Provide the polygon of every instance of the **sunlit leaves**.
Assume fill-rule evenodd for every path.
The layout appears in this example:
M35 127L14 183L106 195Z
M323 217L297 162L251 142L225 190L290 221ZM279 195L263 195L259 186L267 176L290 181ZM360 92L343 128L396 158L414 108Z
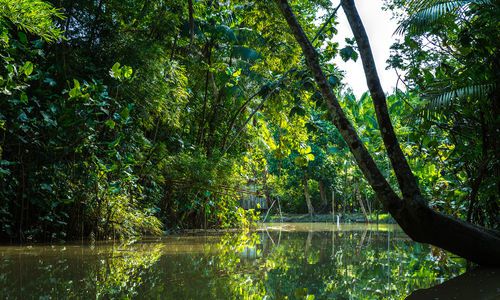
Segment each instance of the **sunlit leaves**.
M133 72L132 68L126 65L122 66L121 65L120 63L116 62L112 67L109 74L113 78L120 80L120 81L127 80L131 79Z
M27 76L31 75L32 71L33 73L33 67L34 69L33 63L29 61L25 62L25 63L21 69L23 73Z
M83 94L82 93L80 84L78 80L74 79L73 82L73 88L69 91L68 95L69 93L70 98L76 98Z
M57 39L61 36L62 32L53 22L55 18L63 18L61 12L45 1L39 0L18 0L14 1L8 0L0 0L0 18L6 18L20 29L41 37L49 41L53 41ZM19 33L24 36L20 40L22 42L27 43L26 35L22 32Z

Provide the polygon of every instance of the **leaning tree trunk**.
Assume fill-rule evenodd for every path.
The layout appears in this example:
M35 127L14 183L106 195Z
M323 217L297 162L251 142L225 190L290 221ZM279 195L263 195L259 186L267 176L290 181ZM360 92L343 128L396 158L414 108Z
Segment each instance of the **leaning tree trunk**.
M374 190L378 198L406 233L416 241L432 244L454 253L474 262L485 265L500 265L500 237L495 232L454 219L434 211L428 207L420 192L416 180L411 171L397 140L387 109L386 100L379 81L367 36L355 7L353 0L342 0L342 5L357 42L371 95L373 100L382 137L403 195L401 199L388 183L347 118L329 84L320 66L317 53L298 22L287 0L276 0L282 13L301 48L305 56L306 63L313 75L323 97L327 104L333 122L348 145L366 179Z

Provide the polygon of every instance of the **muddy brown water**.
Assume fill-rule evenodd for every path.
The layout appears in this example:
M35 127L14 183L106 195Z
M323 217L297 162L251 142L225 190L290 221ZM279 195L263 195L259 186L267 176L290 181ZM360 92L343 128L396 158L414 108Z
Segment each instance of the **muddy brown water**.
M92 243L70 243L54 245L0 246L0 299L310 299L403 299L411 294L414 299L447 299L446 294L435 294L444 289L455 290L454 297L473 294L488 299L500 299L500 281L497 270L488 270L468 277L464 261L438 249L411 241L397 225L386 224L382 225L317 223L268 223L251 232L194 232L158 238L146 238L133 242L112 241ZM476 281L462 281L470 277ZM466 290L456 292L459 287ZM482 292L473 288L482 288Z

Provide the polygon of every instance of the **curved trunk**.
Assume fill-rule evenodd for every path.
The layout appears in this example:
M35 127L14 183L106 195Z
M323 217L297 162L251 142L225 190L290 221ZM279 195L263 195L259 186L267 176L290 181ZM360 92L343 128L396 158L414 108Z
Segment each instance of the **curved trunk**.
M377 120L382 138L389 158L396 175L404 200L411 199L421 194L416 180L401 149L390 118L388 111L385 94L380 83L367 34L354 4L354 0L342 0L341 4L354 35L360 54L367 83L374 106Z
M333 122L348 145L365 177L374 190L378 198L406 233L415 241L432 244L454 253L477 263L485 265L500 265L500 238L494 232L446 216L432 210L427 206L420 193L416 181L400 148L389 117L385 100L385 96L380 86L369 44L364 28L352 0L343 0L342 4L358 44L368 84L376 109L377 117L387 151L398 180L403 196L403 200L398 196L385 179L349 121L340 106L338 100L332 91L320 66L317 54L301 27L286 0L276 0L278 5L297 41L300 45L305 56L307 65L313 74L322 95L328 106Z

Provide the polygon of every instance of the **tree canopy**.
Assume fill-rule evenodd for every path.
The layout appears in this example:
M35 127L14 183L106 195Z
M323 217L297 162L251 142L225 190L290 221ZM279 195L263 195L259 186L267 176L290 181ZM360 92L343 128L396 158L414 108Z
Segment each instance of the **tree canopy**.
M369 44L352 1L299 0L289 1L162 1L0 0L0 240L49 241L82 237L103 238L159 234L183 228L224 228L246 226L257 217L259 208L244 210L240 200L253 196L263 198L267 206L294 213L362 212L368 219L375 211L389 211L410 235L425 242L426 231L411 234L404 226L416 221L400 212L421 206L440 217L446 215L469 222L465 235L485 232L498 246L499 210L498 106L500 67L498 31L499 5L494 1L425 1L387 0L385 6L399 22L400 41L393 45L388 65L399 73L404 90L383 91L370 61ZM333 62L338 55L345 60L363 60L370 91L357 99L343 78L346 70L340 70ZM342 8L347 14L354 36L341 43L336 39L337 15Z

